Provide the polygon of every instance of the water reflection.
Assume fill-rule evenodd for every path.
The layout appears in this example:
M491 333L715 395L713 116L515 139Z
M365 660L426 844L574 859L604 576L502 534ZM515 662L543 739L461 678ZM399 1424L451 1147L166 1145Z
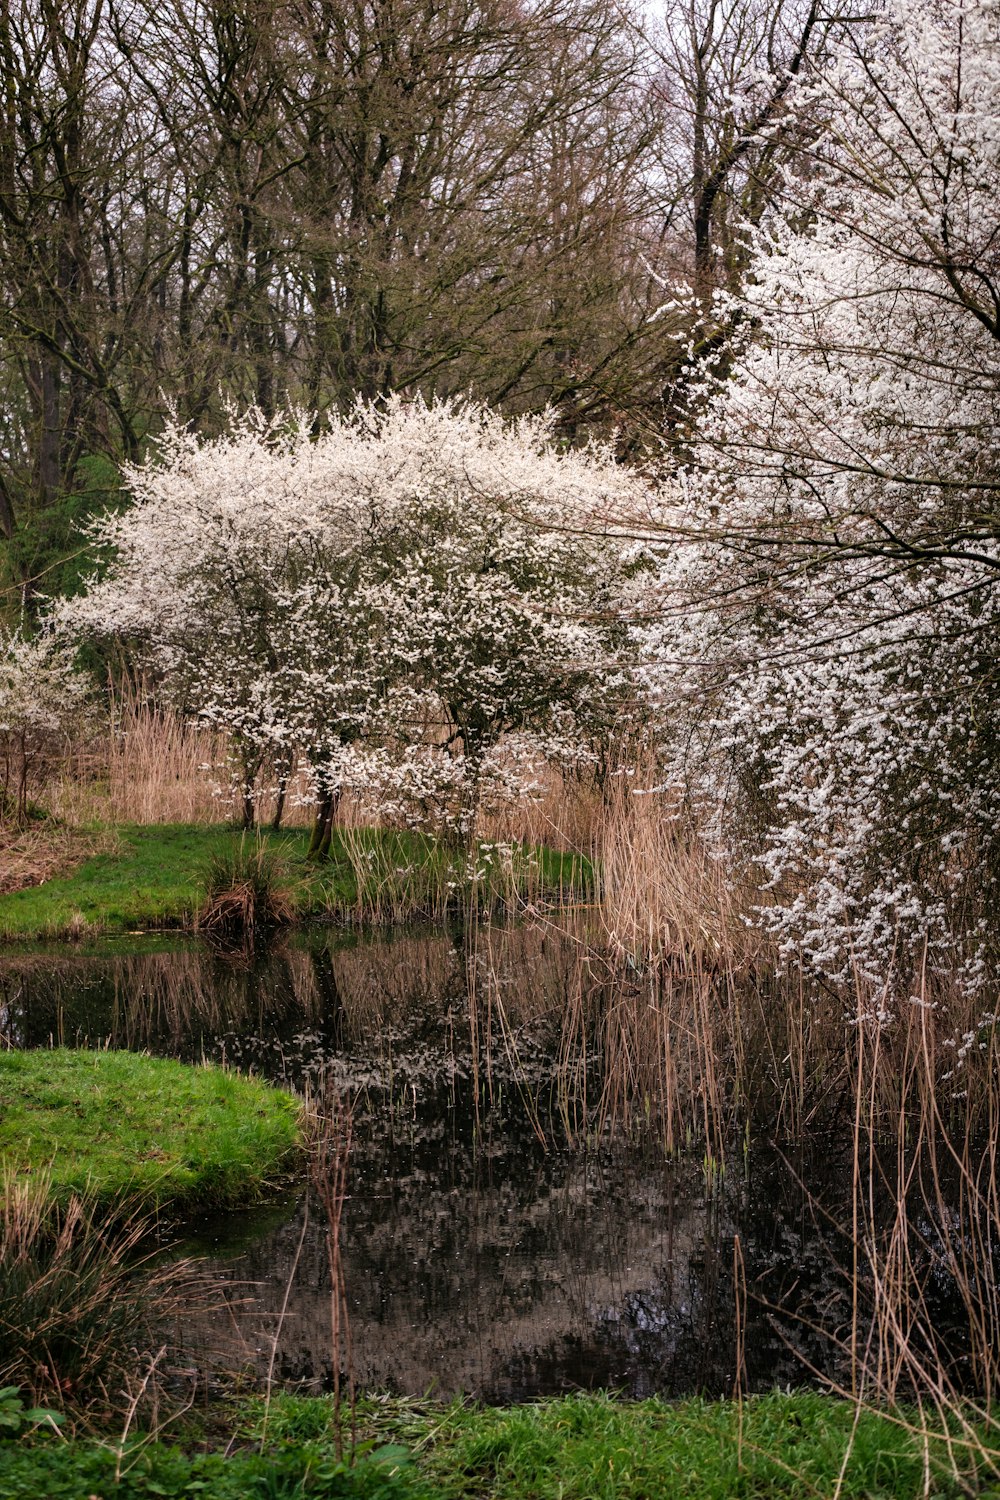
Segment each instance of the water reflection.
M751 1282L771 1299L793 1296L797 1311L816 1313L819 1301L837 1296L838 1275L826 1254L810 1269L801 1254L803 1238L817 1235L790 1174L775 1174L773 1161L748 1179L708 1194L700 1166L618 1152L545 1153L531 1135L486 1140L476 1157L454 1136L418 1133L389 1147L370 1139L359 1147L345 1219L344 1256L356 1376L361 1384L409 1393L465 1391L497 1402L574 1388L615 1387L635 1394L731 1391L735 1372L733 1237L740 1232ZM329 1291L323 1228L300 1201L288 1220L251 1243L222 1274L234 1285L241 1276L256 1282L254 1302L233 1311L249 1360L265 1370L277 1337L277 1370L282 1378L330 1383ZM797 1337L797 1354L762 1304L750 1298L747 1376L752 1389L803 1380L802 1352L830 1366L833 1350L827 1339ZM203 1225L195 1238L198 1249L224 1254L228 1226ZM767 1190L766 1211L752 1213L748 1204Z
M497 1401L580 1387L613 1386L635 1394L731 1391L737 1368L737 1306L745 1328L744 1375L751 1390L802 1380L809 1369L835 1371L851 1302L841 1267L849 1267L850 1163L831 1132L791 1159L764 1143L731 1151L722 1175L696 1150L665 1155L662 1134L608 1128L607 1091L623 1047L633 1079L641 1077L635 1005L628 1013L579 926L407 932L377 941L328 931L306 935L252 964L233 964L185 942L0 956L0 1040L14 1046L103 1045L229 1062L301 1088L322 1069L354 1100L356 1124L343 1254L358 1383L410 1393L463 1391ZM331 1374L327 1256L321 1215L302 1198L276 1215L273 1209L191 1226L193 1247L211 1255L233 1303L225 1325L239 1335L230 1358L284 1378L326 1383ZM189 1358L201 1361L221 1329L203 1326L183 1330ZM686 1036L684 1007L700 998L677 986L666 1018L678 1037ZM707 1086L693 1052L683 1086L694 1108Z

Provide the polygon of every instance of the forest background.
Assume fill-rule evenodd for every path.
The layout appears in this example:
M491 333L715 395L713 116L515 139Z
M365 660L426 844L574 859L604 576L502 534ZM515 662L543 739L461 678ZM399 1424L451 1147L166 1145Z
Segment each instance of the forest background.
M996 676L1000 416L1000 13L993 0L890 1L865 13L801 0L679 0L654 18L604 0L369 0L37 0L0 4L0 522L4 629L0 689L5 854L19 859L39 825L50 842L74 825L216 821L234 813L203 772L226 765L243 820L315 819L313 854L329 852L331 819L412 824L414 799L371 779L389 740L392 767L461 766L466 784L422 797L421 828L460 835L474 884L484 855L542 844L594 859L601 955L632 988L599 1023L635 1116L660 1089L666 1143L703 1139L710 1167L760 1116L789 1140L831 1121L854 1142L854 1241L873 1292L872 1375L880 1394L932 1390L957 1416L970 1383L990 1407L998 1371L997 904L1000 897L1000 695ZM926 1288L944 1264L971 1333L960 1362L929 1316ZM356 763L382 813L342 796ZM486 758L496 785L517 797L481 798ZM526 774L508 772L530 734ZM86 674L69 669L84 635Z

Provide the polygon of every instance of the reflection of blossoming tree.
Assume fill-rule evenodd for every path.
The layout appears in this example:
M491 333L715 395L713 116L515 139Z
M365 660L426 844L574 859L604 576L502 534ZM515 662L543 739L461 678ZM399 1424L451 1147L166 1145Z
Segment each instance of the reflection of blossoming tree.
M700 477L664 578L711 606L670 642L670 655L696 664L672 677L713 707L698 718L701 786L719 811L739 809L778 903L767 913L782 941L831 974L858 968L875 981L906 974L926 944L931 963L981 972L1000 889L1000 730L996 670L1000 569L1000 290L996 199L1000 170L1000 36L997 8L961 0L888 7L882 21L849 41L808 86L806 106L827 120L808 178L790 182L790 213L762 231L744 306L746 335L729 380L711 397L695 462Z
M298 416L268 425L251 413L222 438L206 442L175 428L166 435L157 461L130 472L135 507L101 525L100 540L114 551L105 578L65 613L79 625L124 634L137 641L182 709L230 730L245 821L250 823L266 765L286 779L293 755L308 773L317 810L313 852L324 854L342 787L348 784L399 805L446 789L450 825L470 835L484 785L525 785L511 771L517 758L578 753L581 741L610 726L624 678L614 661L625 638L619 595L629 569L619 549L581 535L608 506L622 507L637 485L602 449L560 455L541 418L510 424L477 406L407 404L397 398L378 408L361 404L317 439Z
M73 670L71 655L65 644L49 632L30 639L17 633L5 637L0 631L0 822L7 818L22 824L27 817L29 790L64 747L80 720L85 696L85 680Z

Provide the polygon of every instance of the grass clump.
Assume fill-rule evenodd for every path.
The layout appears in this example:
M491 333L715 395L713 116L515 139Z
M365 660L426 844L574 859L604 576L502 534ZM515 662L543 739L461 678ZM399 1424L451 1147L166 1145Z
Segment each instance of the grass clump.
M299 1106L291 1095L264 1083L209 1066L194 1066L130 1053L60 1050L0 1053L0 1160L9 1173L46 1172L57 1198L77 1192L108 1205L122 1198L139 1208L231 1206L257 1199L285 1173L299 1143Z
M205 1302L208 1286L190 1260L156 1263L139 1249L153 1226L145 1215L123 1209L110 1222L101 1204L89 1195L72 1193L65 1201L54 1198L45 1175L15 1179L8 1168L0 1180L0 1388L29 1391L33 1400L107 1401L134 1374L138 1349L149 1347L154 1331L170 1317ZM7 1426L11 1429L30 1419L46 1414L11 1412Z
M294 909L284 886L284 868L276 851L261 841L241 839L237 847L214 854L209 866L206 881L206 898L198 919L198 929L223 946L239 943L252 947L259 937L264 937L293 920Z

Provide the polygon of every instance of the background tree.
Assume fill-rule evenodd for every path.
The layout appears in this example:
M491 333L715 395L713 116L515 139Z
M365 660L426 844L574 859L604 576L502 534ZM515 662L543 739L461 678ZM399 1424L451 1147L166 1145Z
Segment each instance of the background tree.
M449 0L431 12L410 0L277 0L165 0L32 0L25 6L0 5L0 425L0 526L13 579L20 584L81 543L69 530L80 514L118 500L118 473L163 425L168 410L206 434L225 430L228 401L273 413L292 401L315 411L317 426L362 395L473 393L512 412L558 405L568 437L606 428L646 396L659 331L649 320L653 291L638 254L657 124L642 47L611 0L547 0L529 13L494 0ZM71 587L72 573L54 573L42 587Z
M29 640L20 634L0 634L0 821L23 825L30 816L29 793L43 782L46 773L65 751L71 736L81 728L87 704L87 682L76 669L66 642L50 631Z
M816 0L668 0L661 18L646 27L646 42L657 63L656 88L664 125L660 135L656 233L649 246L649 260L669 294L658 312L672 338L666 348L661 389L669 428L681 442L696 410L702 362L713 353L724 361L734 306L719 292L740 296L751 252L749 233L784 196L787 173L802 165L822 125L822 110L809 110L802 87L842 35L864 24L845 5L820 6Z
M142 423L129 377L141 345L156 249L147 242L137 211L135 178L143 153L142 130L129 111L101 30L106 19L103 0L50 0L25 8L7 4L0 5L0 248L3 292L0 296L0 348L3 358L3 462L0 466L0 528L10 541L21 519L46 508L76 483L79 463L95 451L117 460L137 457Z

